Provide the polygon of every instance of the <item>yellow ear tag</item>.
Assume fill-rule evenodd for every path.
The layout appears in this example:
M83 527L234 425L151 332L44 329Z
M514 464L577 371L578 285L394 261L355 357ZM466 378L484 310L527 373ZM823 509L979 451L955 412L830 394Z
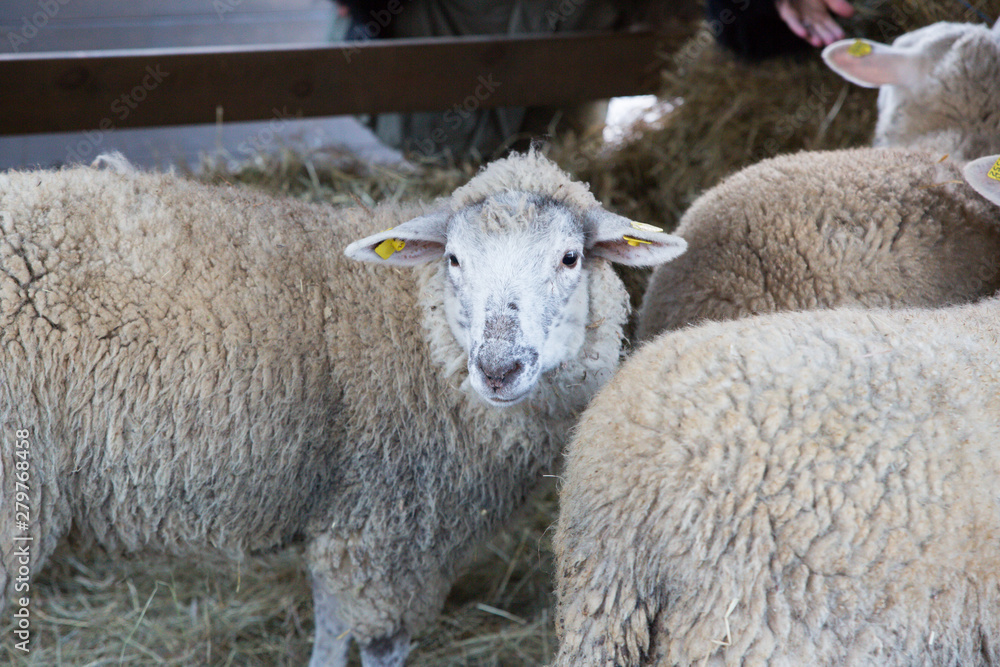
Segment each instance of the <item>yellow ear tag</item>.
M396 252L403 250L405 246L405 240L389 238L383 241L374 248L374 252L384 260L386 260Z
M992 166L987 175L989 178L1000 181L1000 159L998 159L996 163Z
M663 231L663 229L647 224L641 222L631 221L631 227L637 230L658 233Z
M635 247L641 244L651 244L652 242L625 235L623 238L629 245Z
M850 46L847 51L849 55L859 58L869 55L872 51L872 45L860 39L856 39Z

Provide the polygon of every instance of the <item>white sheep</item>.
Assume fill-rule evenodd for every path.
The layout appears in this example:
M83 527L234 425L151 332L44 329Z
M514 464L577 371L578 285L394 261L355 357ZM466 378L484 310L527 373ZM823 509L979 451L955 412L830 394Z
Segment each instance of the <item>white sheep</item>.
M617 366L629 302L608 260L640 265L664 261L683 251L683 242L602 210L589 192L535 152L495 162L437 206L383 204L374 210L336 210L239 189L201 185L170 176L77 169L0 174L0 558L0 589L15 600L68 530L116 554L151 550L194 557L210 550L238 557L303 540L314 591L316 635L311 665L344 665L350 637L359 641L365 666L401 665L411 637L437 615L464 556L505 522L559 455L576 416ZM22 569L19 546L30 546L30 565Z
M865 148L827 152L806 152L767 160L734 174L701 196L684 215L675 233L687 240L688 251L676 261L654 269L638 315L637 337L641 340L703 320L726 320L767 312L853 305L869 307L931 306L963 303L992 294L1000 285L1000 227L995 222L995 209L962 181L958 165L919 151Z
M556 536L559 650L557 667L596 665L967 665L1000 663L1000 302L1000 297L946 309L840 310L770 315L702 326L660 336L634 355L586 410L568 452ZM972 181L1000 204L1000 181L983 177L999 156L971 163Z
M1000 21L992 29L983 25L941 22L930 25L900 36L890 45L862 39L835 42L824 49L823 58L833 70L848 80L861 86L880 89L878 100L879 113L873 142L875 146L895 146L923 149L961 162L1000 151Z

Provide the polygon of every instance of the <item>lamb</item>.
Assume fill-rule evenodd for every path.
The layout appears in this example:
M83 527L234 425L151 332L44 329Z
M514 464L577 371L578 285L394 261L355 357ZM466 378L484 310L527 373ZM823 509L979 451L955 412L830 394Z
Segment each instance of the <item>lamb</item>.
M559 652L555 666L618 665L951 665L1000 663L1000 428L1000 295L977 303L941 309L841 310L776 314L702 326L660 336L636 353L585 411L568 451L556 534ZM971 181L1000 204L1000 181L982 178L1000 156L970 163Z
M891 46L868 40L842 40L825 47L823 57L829 67L849 81L865 87L879 87L878 105L879 113L873 142L875 146L896 146L927 150L963 163L971 159L1000 151L1000 21L991 29L983 25L941 22L930 25L900 36Z
M959 165L919 151L867 148L825 152L806 152L766 160L736 173L702 195L683 216L676 233L688 242L688 251L675 262L655 268L638 314L637 339L641 340L705 320L726 320L767 312L855 305L869 307L938 306L968 302L991 294L1000 287L1000 233L992 206L962 181Z
M493 163L452 196L433 205L381 205L372 211L332 209L243 190L202 185L165 175L75 169L0 174L0 537L0 590L16 599L67 531L114 554L156 551L190 557L211 551L238 558L304 540L316 611L316 636L311 665L344 665L350 639L359 641L364 666L403 665L411 637L436 615L465 555L506 521L560 454L577 415L617 366L629 301L609 262L642 265L668 260L683 251L683 241L602 210L587 189L532 151ZM30 545L30 567L23 570L15 546Z

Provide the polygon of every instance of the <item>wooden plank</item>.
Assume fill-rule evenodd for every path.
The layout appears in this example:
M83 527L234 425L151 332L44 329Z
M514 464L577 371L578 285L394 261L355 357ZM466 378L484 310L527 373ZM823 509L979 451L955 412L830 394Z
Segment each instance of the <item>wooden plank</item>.
M623 33L574 33L555 36L473 37L372 41L320 47L150 49L124 51L0 55L0 135L216 122L216 108L222 108L224 121L247 121L292 116L303 117L395 111L444 110L516 105L565 105L591 99L651 92L657 87L657 36L647 30Z
M334 12L333 4L326 0L168 0L87 0L83 2L76 0L52 0L41 5L38 0L1 0L0 5L0 26L7 24L20 24L23 18L30 19L40 11L49 15L50 21L120 18L151 18L169 16L208 15L217 16L220 12L226 16L239 12L278 12L310 10L322 8Z

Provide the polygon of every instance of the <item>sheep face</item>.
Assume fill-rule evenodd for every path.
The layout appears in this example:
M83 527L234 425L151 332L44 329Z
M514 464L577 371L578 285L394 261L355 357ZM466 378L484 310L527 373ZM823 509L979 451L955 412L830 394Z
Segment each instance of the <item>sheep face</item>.
M587 274L596 261L608 260L639 266L656 264L680 255L686 247L683 240L595 207L582 212L551 198L531 192L504 189L456 211L446 209L417 218L395 228L351 244L345 254L355 259L400 265L439 261L445 312L452 334L468 355L468 372L471 385L488 404L504 408L529 398L542 374L575 357L583 344L588 325L601 314L591 313Z
M575 356L584 341L585 328L589 321L589 302L585 271L585 236L582 221L563 205L526 193L507 191L456 213L451 220L443 258L445 273L445 311L453 334L468 354L468 368L471 385L489 403L499 406L515 404L529 396L542 373Z
M901 35L891 46L865 40L843 40L830 45L823 52L824 59L832 69L848 80L865 87L880 87L878 102L879 115L873 144L877 146L911 146L938 135L957 135L960 131L963 137L949 138L966 158L990 150L1000 129L1000 87L996 83L1000 78L1000 23L992 29L979 25L941 22Z

